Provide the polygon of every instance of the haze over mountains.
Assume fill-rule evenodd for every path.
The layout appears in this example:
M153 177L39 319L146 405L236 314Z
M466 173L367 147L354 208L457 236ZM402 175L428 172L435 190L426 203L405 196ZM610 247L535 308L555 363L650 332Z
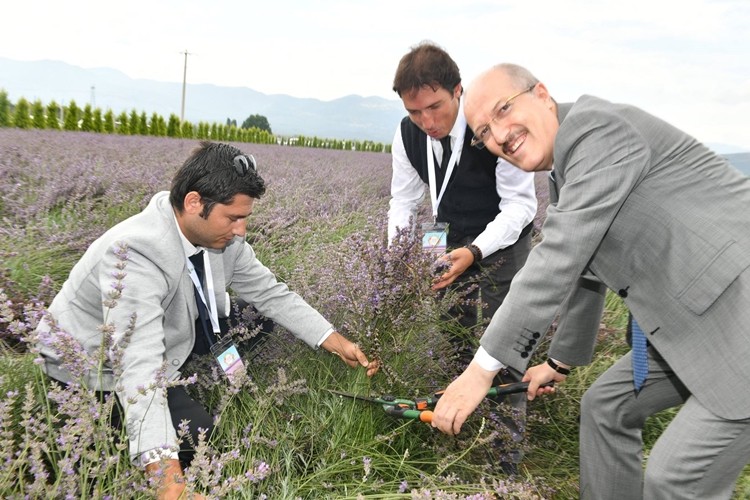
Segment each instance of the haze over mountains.
M266 115L275 134L291 136L296 135L325 138L367 140L389 144L405 111L400 100L351 95L328 101L310 98L299 98L281 94L266 94L244 87L223 87L207 84L186 84L185 120L192 122L226 123L226 119L235 120L239 126L250 114ZM47 104L53 100L60 104L67 104L73 99L79 107L90 104L103 110L110 109L117 114L134 110L150 115L155 112L166 118L173 114L180 116L183 83L134 79L115 69L105 68L86 69L57 61L17 61L0 57L0 88L8 92L10 101L14 102L23 97L30 101L38 99ZM734 145L708 143L709 147L728 157L736 167L750 176L750 153Z
M207 84L191 84L186 85L185 120L192 122L226 123L227 119L236 120L239 126L251 114L267 116L274 134L314 136L325 138L369 140L390 144L397 126L405 114L401 100L351 95L328 101L277 94L269 95L244 87L223 87ZM57 61L16 61L0 57L0 88L7 91L12 103L23 97L30 101L38 99L46 104L54 100L59 104L67 104L73 99L79 107L90 104L103 110L111 109L116 114L134 109L149 116L155 112L167 119L172 113L179 117L181 111L182 83L134 79L117 70L106 68L85 69Z

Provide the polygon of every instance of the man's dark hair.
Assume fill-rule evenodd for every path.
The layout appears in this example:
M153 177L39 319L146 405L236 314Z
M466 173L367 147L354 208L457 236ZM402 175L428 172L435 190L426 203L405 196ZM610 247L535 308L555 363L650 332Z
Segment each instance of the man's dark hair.
M183 210L185 196L192 191L198 192L204 204L201 216L206 219L217 203L229 205L237 194L243 194L256 199L260 198L265 192L265 182L258 174L247 156L237 148L230 145L203 141L191 154L173 178L170 193L170 203L181 214ZM234 164L237 156L244 157L238 161L239 167ZM246 164L249 168L239 168Z
M400 61L394 78L393 89L400 97L406 92L417 92L421 87L428 86L436 91L441 87L452 93L457 84L461 84L461 76L457 65L444 49L429 41L423 41L411 49Z

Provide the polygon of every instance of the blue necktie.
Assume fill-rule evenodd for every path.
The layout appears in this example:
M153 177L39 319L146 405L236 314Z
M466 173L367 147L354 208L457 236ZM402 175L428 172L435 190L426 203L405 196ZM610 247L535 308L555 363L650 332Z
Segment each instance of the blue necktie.
M633 372L633 379L635 391L639 392L647 377L648 371L647 341L644 333L634 318L631 317L631 335L632 351L631 356Z

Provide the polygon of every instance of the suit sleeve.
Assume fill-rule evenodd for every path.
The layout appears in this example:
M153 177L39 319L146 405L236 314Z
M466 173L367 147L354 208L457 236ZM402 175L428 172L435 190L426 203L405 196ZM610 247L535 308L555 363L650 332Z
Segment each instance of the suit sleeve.
M620 208L638 182L642 179L649 164L649 153L644 140L630 124L613 113L583 105L578 111L575 105L558 130L554 152L558 183L562 179L557 206L550 206L542 232L544 240L533 249L526 264L513 281L508 295L481 339L481 344L491 356L519 371L524 371L530 357L538 343L530 341L546 333L556 313L570 294L570 299L565 307L579 323L585 314L592 315L583 323L590 325L584 329L565 327L554 343L567 353L581 348L583 354L580 358L587 358L596 332L589 326L600 320L601 312L600 299L591 302L593 307L579 306L579 300L596 298L584 289L573 293L590 261L595 258L597 249Z
M568 365L584 365L590 363L594 351L596 336L600 326L600 322L604 307L606 292L606 287L595 277L590 275L580 277L576 286L561 307L559 323L549 349L549 356Z
M106 300L113 289L113 273L118 263L115 247L108 248L97 270L98 274L99 288L102 292L104 324L113 327L113 346L121 348L120 368L121 372L117 380L116 394L124 409L131 459L135 463L145 451L166 447L177 447L177 439L163 387L166 381L165 362L166 343L163 323L165 314L161 302L168 292L169 285L161 268L149 259L138 245L132 245L127 251L127 262L121 296L113 307L107 307ZM129 335L126 328L135 312L135 326Z
M323 336L333 327L322 315L297 294L289 290L286 284L279 282L275 275L258 260L251 246L243 241L237 241L233 244L241 245L233 257L234 261L230 263L231 277L227 283L241 298L254 306L262 314L288 330L296 337L305 342L311 347L315 347Z

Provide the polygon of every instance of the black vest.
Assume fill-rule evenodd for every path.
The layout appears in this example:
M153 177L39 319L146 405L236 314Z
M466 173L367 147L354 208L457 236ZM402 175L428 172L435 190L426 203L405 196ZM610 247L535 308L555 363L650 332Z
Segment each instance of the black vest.
M448 246L454 246L467 237L476 238L500 212L498 205L501 199L497 192L495 172L497 158L485 149L478 149L469 145L473 134L467 125L460 160L454 169L438 208L438 221L449 223ZM401 133L407 156L420 177L425 183L429 184L427 157L427 136L406 116L401 123ZM439 195L445 175L436 160L435 164L437 191Z

